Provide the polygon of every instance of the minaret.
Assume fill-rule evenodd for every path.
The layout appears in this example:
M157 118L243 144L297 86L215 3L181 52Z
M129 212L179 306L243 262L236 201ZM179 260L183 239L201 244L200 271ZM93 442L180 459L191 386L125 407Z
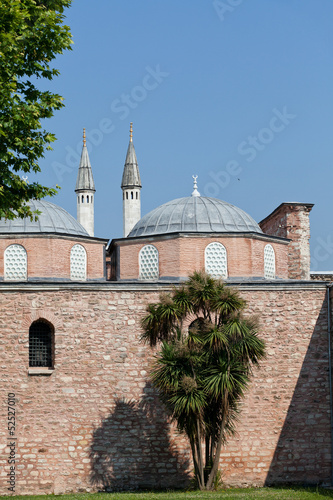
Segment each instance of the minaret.
M130 140L127 152L124 168L121 186L123 193L123 229L124 237L127 237L130 232L141 217L141 202L140 191L142 186L140 176L136 155L133 142L133 135L132 122L130 125Z
M76 184L75 191L77 195L77 221L86 229L90 236L94 236L94 199L95 187L86 142L85 127L83 130L83 146L82 151Z

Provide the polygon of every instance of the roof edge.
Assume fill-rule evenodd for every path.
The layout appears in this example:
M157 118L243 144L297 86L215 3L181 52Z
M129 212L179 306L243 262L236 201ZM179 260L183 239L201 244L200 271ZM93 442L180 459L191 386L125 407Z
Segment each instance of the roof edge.
M243 237L259 239L267 241L274 241L279 242L285 244L289 244L290 240L291 239L270 235L264 233L248 232L201 232L172 232L168 233L164 233L149 235L145 235L121 238L110 239L108 244L107 249L108 250L116 244L121 243L136 242L141 240L153 241L157 239L161 239L166 240L170 239L192 237L196 238L201 237L228 237L226 238L235 237Z
M296 207L297 206L301 206L305 207L309 209L310 212L313 207L315 205L311 203L293 202L283 202L268 215L258 223L259 225L264 222L268 219L274 214L278 212L283 206L292 206Z

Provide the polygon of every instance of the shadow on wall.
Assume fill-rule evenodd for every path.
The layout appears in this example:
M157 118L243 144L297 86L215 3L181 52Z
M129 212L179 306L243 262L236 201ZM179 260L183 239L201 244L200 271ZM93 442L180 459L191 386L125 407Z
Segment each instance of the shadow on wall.
M327 333L327 303L325 299L319 315L307 350L296 386L285 419L268 473L266 481L266 485L281 483L330 484L331 466L330 406L329 395L328 339ZM286 391L283 388L283 376L280 381L276 381L279 389L275 391L274 397L278 408ZM294 344L295 353L297 344Z
M101 426L94 431L90 454L91 464L91 483L100 490L113 491L136 489L177 487L182 488L188 484L190 477L188 470L190 463L188 454L181 455L174 444L170 441L168 421L159 404L158 399L148 384L144 390L144 395L140 402L117 400L112 414L103 421Z

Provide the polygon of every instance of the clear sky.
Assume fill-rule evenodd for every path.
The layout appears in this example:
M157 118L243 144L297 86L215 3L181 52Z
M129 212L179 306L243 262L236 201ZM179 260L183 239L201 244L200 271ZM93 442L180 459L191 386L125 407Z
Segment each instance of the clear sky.
M120 185L129 137L129 123L133 122L134 140L142 181L142 215L168 200L192 194L192 174L198 174L198 187L201 194L222 199L242 208L258 222L283 202L294 201L316 204L310 214L312 270L333 270L333 154L332 150L333 84L333 0L100 0L74 0L65 20L71 28L74 42L73 49L55 60L61 75L51 83L51 89L64 96L66 106L44 125L59 138L41 164L40 180L48 185L60 184L62 189L54 201L76 217L76 199L74 191L82 142L82 128L86 128L90 156L96 188L95 205L95 236L109 238L122 237L122 196Z

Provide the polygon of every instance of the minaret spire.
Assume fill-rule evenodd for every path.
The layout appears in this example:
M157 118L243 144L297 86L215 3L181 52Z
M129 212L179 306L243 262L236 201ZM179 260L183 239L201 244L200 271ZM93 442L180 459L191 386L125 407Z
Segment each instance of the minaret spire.
M123 229L124 237L127 237L134 226L141 218L141 199L140 192L142 187L141 182L138 164L133 142L133 125L131 121L130 128L130 138L125 162L121 186L123 193Z
M94 236L94 200L95 186L90 161L86 144L86 132L84 127L83 132L83 145L76 183L75 191L77 195L77 221L86 229L90 236Z

